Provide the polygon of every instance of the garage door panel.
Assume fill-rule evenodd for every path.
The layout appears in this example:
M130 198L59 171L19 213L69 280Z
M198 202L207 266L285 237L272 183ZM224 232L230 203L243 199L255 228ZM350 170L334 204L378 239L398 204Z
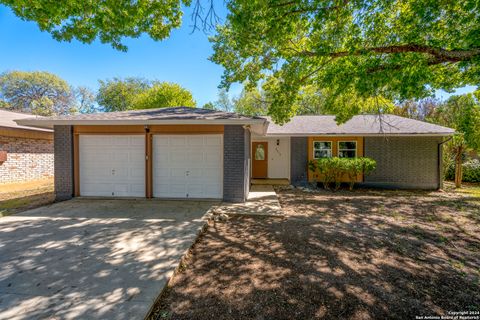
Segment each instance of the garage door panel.
M120 135L116 136L108 135L80 135L79 141L80 163L80 194L84 196L114 196L145 197L145 141L144 136L126 135Z
M178 198L221 198L223 191L223 135L188 135L178 136L158 135L153 137L153 191L155 197Z

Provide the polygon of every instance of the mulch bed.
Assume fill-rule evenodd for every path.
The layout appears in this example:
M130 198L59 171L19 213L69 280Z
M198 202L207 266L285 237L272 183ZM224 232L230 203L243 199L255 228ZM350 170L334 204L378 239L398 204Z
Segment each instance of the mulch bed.
M480 200L452 192L440 192L350 191L311 193L288 189L278 191L281 204L286 214L286 218L236 217L224 222L213 222L194 246L181 271L176 274L154 308L150 319L385 319L413 319L417 316L443 315L450 311L480 310Z

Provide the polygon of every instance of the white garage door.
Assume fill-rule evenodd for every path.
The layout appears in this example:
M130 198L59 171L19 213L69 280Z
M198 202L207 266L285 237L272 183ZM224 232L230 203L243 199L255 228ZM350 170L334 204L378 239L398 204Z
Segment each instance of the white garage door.
M145 139L143 135L80 135L79 140L79 159L80 181L80 195L85 196L103 196L134 197L145 197Z
M153 197L172 198L222 198L223 192L223 135L155 135L153 138Z

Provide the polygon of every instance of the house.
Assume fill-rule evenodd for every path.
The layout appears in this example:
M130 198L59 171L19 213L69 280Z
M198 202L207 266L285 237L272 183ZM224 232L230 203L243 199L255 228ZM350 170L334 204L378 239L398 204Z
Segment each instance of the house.
M13 119L19 119L32 118L33 115L0 110L0 184L15 182L24 182L41 179L52 178L54 174L54 160L53 132L51 129L37 128L18 125Z
M74 196L172 198L210 198L233 202L244 202L249 192L251 179L286 179L297 186L315 178L307 170L307 160L327 156L357 157L362 156L375 158L378 169L358 182L371 186L402 188L437 189L442 185L441 143L454 133L453 129L391 115L357 115L343 125L336 125L333 116L297 116L283 126L276 125L267 117L250 117L213 110L179 107L54 117L40 119L18 119L17 124L54 129L55 155L55 186L57 199L62 200Z

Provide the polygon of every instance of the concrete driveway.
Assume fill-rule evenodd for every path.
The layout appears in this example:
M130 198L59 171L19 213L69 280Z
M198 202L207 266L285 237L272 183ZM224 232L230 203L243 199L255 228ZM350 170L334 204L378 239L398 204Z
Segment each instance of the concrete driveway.
M216 203L199 201L119 200L102 200L76 199L28 211L12 216L0 218L0 319L143 319L174 270L183 254L192 244L204 222L203 216Z

